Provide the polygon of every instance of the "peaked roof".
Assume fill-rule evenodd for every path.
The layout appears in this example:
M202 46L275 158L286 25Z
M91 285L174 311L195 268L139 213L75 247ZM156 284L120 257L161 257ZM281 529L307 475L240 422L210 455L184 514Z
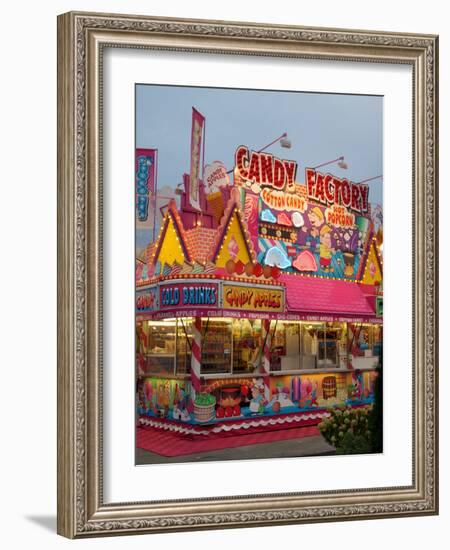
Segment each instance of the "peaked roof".
M382 278L383 272L383 266L375 236L372 231L365 251L365 252L359 267L357 280L363 281L366 272L367 266L369 259L372 255L372 251L378 265L378 268Z
M367 233L365 239L358 269L356 276L356 281L361 281L364 274L365 269L370 252L372 243L374 238L374 229L373 222L371 222L370 228Z
M187 241L186 231L184 229L183 224L178 212L175 200L173 198L169 203L167 212L165 214L158 237L153 246L153 250L151 252L151 256L148 257L148 264L153 263L158 256L164 241L169 225L172 223L182 248L185 257L188 261L192 261L192 257L189 245Z
M238 203L231 198L225 210L219 225L214 243L213 244L209 258L211 261L215 262L219 253L222 244L225 238L229 223L234 215L236 215L240 228L244 237L245 242L248 254L252 261L255 261L256 255L253 246L251 237L247 229L245 221L243 219L243 215Z

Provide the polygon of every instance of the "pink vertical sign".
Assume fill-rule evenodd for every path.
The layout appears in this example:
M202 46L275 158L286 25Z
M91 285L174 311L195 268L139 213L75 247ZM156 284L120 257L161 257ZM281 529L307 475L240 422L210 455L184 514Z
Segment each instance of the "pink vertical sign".
M190 180L189 199L191 206L197 210L200 210L199 183L200 175L201 153L204 129L205 117L193 107L192 112L191 148Z

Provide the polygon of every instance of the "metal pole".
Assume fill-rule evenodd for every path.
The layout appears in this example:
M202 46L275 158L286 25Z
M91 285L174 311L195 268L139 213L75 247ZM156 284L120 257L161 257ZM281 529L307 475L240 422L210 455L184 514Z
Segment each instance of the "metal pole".
M339 157L330 161L328 161L313 167L314 171L315 170L319 168L336 162L341 161L345 158L342 156Z
M153 220L152 241L156 240L155 239L156 223L156 218L157 196L157 177L158 171L157 173L158 163L158 149L155 149L155 167L154 165L155 177L154 193L153 202Z
M257 153L260 153L272 145L276 143L282 139L287 136L287 131L280 136L262 148L257 151ZM225 173L229 174L233 172L234 168L230 169Z
M359 182L356 183L359 184L360 184L372 181L376 179L384 177L383 176L383 174L376 176L363 180Z

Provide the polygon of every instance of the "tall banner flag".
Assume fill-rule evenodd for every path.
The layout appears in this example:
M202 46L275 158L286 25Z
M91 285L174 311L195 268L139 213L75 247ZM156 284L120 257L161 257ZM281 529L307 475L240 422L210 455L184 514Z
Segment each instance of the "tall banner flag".
M191 150L190 179L189 201L191 206L197 210L201 210L199 196L199 185L200 171L202 143L204 139L204 135L205 117L193 107L192 112Z
M137 148L135 152L136 196L136 204L137 220L140 222L147 222L149 214L149 208L150 206L154 214L156 198L157 149L149 149Z

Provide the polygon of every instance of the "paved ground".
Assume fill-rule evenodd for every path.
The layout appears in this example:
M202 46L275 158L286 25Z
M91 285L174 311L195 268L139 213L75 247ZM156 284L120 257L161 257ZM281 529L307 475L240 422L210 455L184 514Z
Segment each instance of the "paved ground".
M307 456L330 455L335 454L335 449L324 441L321 436L313 436L297 439L238 447L175 457L166 457L137 448L136 457L136 464L173 463L205 461L242 460L248 459L292 457Z

